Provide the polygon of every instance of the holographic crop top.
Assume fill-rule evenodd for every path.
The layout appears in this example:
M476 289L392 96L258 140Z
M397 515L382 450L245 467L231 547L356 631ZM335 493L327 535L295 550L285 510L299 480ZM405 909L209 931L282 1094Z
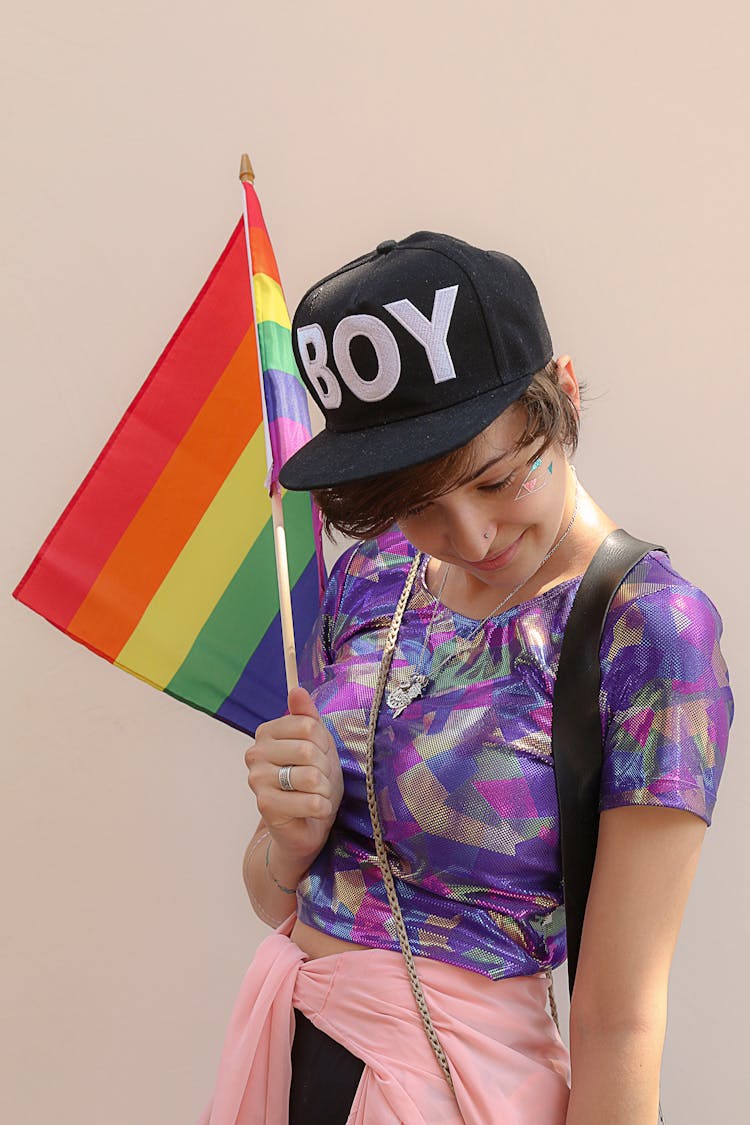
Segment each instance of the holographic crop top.
M379 810L401 907L414 954L444 961L498 979L557 967L566 959L558 810L550 734L554 685L564 628L581 577L572 578L491 618L474 638L477 622L439 605L422 666L428 675L434 659L436 676L428 692L395 718L383 703L375 733L375 781ZM711 599L675 571L666 552L653 551L632 568L612 601L600 651L602 671L600 701L604 754L599 809L628 805L670 806L691 811L710 825L735 706L719 644L723 624ZM336 741L346 790L328 841L297 889L297 914L301 921L336 937L369 946L400 949L375 854L366 800L364 767L367 724L385 638L415 550L396 530L348 549L334 565L317 628L303 655L301 678ZM386 692L400 672L416 667L436 600L425 584L425 557L405 610Z

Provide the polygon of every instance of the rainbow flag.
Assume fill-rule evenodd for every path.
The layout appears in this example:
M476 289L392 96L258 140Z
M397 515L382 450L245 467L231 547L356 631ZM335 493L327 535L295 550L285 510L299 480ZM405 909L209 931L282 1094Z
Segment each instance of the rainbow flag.
M312 437L306 392L298 373L291 344L291 325L274 254L270 242L257 195L252 183L246 181L243 185L245 209L244 215L249 259L252 265L252 296L257 332L259 361L262 372L264 392L262 403L266 414L267 459L272 468L268 485L277 483L280 467Z
M255 190L245 183L245 213L201 291L12 595L87 648L160 690L251 735L259 723L286 711L286 692L269 494L283 461L311 436L306 394L293 359L289 319L275 259ZM283 499L296 639L300 648L315 622L324 579L319 514L307 493L289 493ZM267 396L261 394L261 371Z

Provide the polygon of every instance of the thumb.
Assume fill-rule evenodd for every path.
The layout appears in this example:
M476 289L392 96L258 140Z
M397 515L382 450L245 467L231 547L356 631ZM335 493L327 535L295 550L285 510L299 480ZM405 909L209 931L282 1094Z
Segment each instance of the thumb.
M314 718L320 721L320 716L308 691L298 686L291 689L288 694L288 701L289 713L295 715L302 715Z

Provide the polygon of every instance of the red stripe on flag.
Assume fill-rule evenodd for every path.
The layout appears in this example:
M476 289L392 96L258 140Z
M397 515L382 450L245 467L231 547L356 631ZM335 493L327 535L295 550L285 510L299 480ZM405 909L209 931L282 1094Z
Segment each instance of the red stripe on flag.
M116 659L153 597L255 431L263 424L255 333L251 327L230 364L149 495L113 551L69 625L72 634L85 637L100 652Z
M67 626L125 531L153 487L235 353L252 323L247 260L243 224L240 220L212 272L153 369L49 535L13 594L60 628Z

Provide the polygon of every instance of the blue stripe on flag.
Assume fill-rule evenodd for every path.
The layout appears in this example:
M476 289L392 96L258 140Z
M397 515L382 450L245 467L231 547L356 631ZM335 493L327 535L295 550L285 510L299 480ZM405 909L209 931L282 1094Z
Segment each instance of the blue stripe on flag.
M284 661L280 615L277 613L261 641L252 654L233 690L215 714L217 718L253 736L260 723L287 713L287 695L285 683ZM313 555L292 590L292 604L298 659L318 617L319 595L317 558Z
M263 373L266 402L269 422L285 418L289 418L303 426L311 433L311 426L306 392L300 381L287 372L274 369L269 369Z

